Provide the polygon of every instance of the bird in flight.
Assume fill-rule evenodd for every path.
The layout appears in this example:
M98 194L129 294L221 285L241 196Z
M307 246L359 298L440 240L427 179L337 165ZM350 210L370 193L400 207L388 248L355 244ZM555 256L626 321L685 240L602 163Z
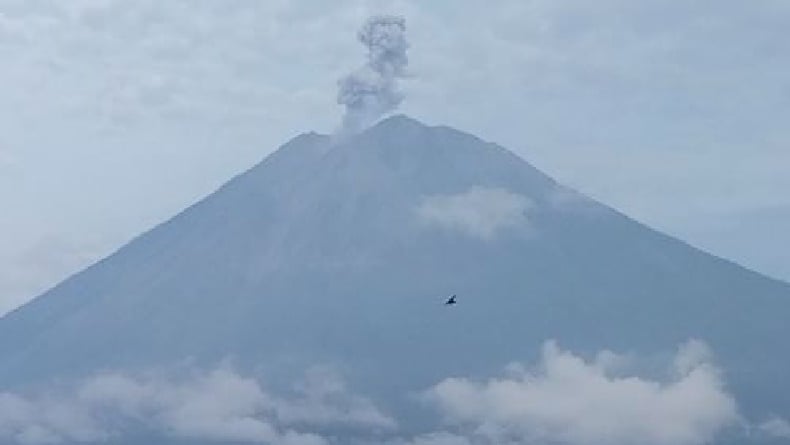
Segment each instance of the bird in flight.
M456 296L454 293L453 295L449 297L449 298L445 303L445 305L452 305L457 304L456 297Z

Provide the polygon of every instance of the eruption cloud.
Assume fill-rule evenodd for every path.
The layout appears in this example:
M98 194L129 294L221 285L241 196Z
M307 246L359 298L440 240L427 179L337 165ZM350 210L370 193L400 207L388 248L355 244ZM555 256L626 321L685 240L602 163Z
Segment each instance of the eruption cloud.
M374 122L383 115L396 109L405 97L398 89L397 80L406 76L405 72L408 62L406 52L409 46L405 38L405 18L397 16L375 16L369 18L358 33L358 40L368 49L367 64L338 80L338 92L337 103L346 107L342 123L341 132L346 134L358 132Z

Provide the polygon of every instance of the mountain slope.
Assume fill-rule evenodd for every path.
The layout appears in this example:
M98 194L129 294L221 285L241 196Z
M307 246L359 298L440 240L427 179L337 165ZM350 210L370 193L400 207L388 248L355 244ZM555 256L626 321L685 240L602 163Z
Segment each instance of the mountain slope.
M789 333L790 287L705 253L655 231L559 185L505 149L447 127L431 127L398 115L342 142L313 133L296 137L255 167L237 177L210 196L0 320L0 389L89 373L98 369L144 367L188 358L206 364L233 356L241 365L263 367L274 382L312 364L338 363L364 391L392 400L451 375L485 375L513 360L534 357L542 341L553 337L572 349L592 352L605 348L637 352L667 350L691 337L706 340L719 357L738 400L754 415L790 413L790 391L775 388L790 372L790 359L781 353ZM440 302L446 294L458 293L460 303L449 312Z

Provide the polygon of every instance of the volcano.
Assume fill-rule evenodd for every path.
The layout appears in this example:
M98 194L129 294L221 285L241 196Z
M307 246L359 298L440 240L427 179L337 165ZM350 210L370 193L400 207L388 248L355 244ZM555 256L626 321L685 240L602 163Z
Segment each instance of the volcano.
M671 238L558 183L503 147L448 127L426 125L402 115L390 117L359 134L343 138L310 133L297 136L249 170L232 179L214 193L125 245L121 249L0 319L0 390L30 387L57 379L77 378L104 369L138 369L185 360L208 364L231 357L241 366L262 368L272 382L285 381L289 375L316 363L338 363L354 384L385 404L406 404L407 394L451 375L488 375L516 358L533 358L547 337L575 350L664 351L690 338L705 340L715 352L733 393L748 416L790 415L790 392L785 384L790 368L785 342L790 336L790 285L766 277ZM459 303L449 308L443 304L454 293Z

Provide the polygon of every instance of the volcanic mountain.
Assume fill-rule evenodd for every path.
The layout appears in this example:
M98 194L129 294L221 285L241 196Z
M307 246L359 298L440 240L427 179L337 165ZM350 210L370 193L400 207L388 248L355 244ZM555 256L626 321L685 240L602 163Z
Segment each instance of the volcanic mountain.
M692 337L710 344L740 405L753 416L790 414L790 392L786 385L790 362L784 342L790 337L790 285L760 275L653 230L552 180L506 149L445 126L428 126L404 116L393 116L359 134L342 139L313 133L299 135L254 167L236 177L209 196L0 320L0 390L32 386L47 381L81 376L103 369L135 369L187 359L207 364L231 357L242 366L261 366L274 382L315 363L339 363L355 384L382 400L394 400L449 375L485 375L518 358L533 358L547 337L575 350L664 351ZM450 294L458 294L455 306L443 305Z

